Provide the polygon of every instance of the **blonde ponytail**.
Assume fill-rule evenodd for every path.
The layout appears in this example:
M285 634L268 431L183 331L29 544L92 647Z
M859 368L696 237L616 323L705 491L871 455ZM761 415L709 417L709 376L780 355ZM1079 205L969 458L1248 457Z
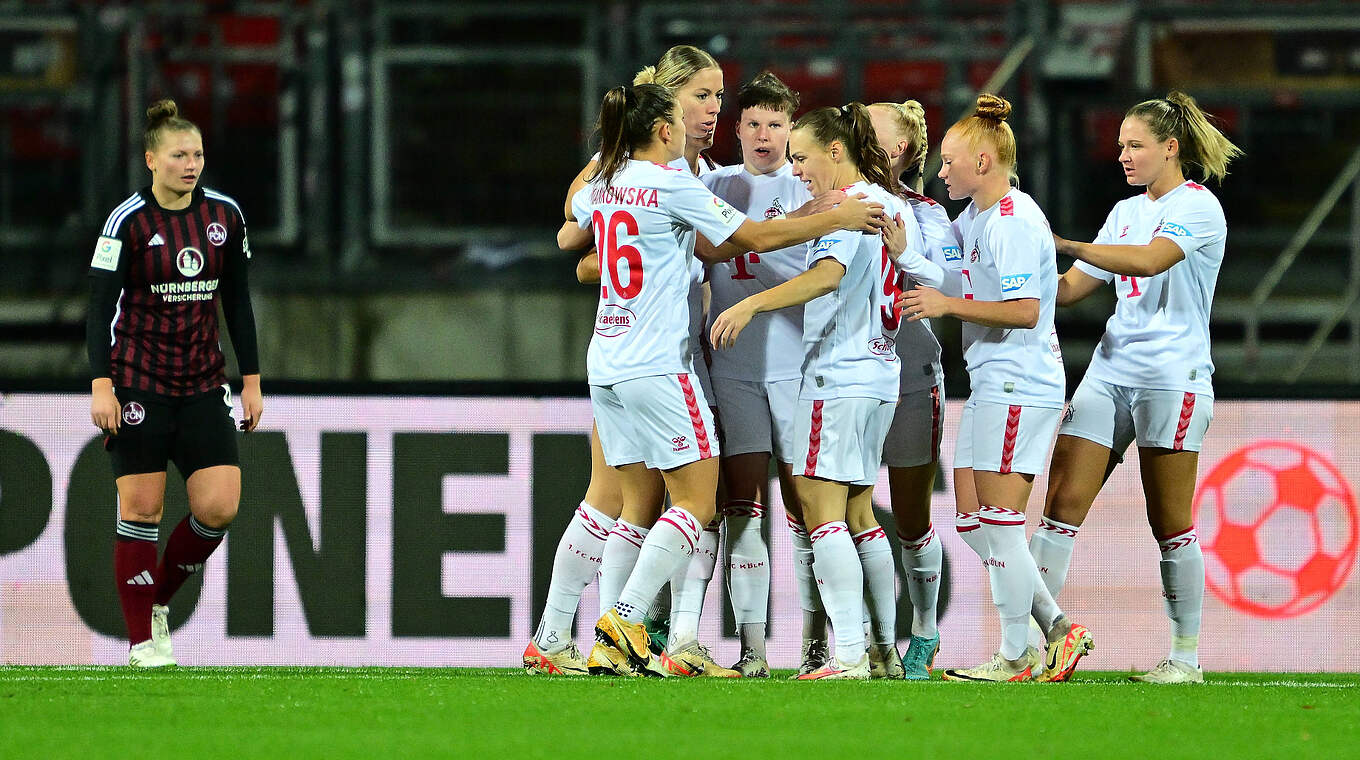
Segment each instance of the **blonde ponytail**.
M1182 166L1199 166L1204 181L1214 179L1220 182L1227 176L1229 163L1244 153L1210 122L1210 116L1201 109L1192 96L1180 91L1172 91L1164 98L1145 101L1134 106L1127 112L1126 117L1136 117L1144 121L1160 143L1175 137L1179 144L1179 159Z

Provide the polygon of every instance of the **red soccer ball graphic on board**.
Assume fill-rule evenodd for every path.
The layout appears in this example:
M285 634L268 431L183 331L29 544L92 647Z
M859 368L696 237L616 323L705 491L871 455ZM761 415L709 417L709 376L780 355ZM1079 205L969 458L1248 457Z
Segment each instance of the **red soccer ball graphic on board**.
M1354 567L1360 539L1360 514L1353 491L1335 466L1325 457L1303 445L1281 441L1257 441L1236 450L1217 463L1200 484L1194 501L1195 523L1204 554L1207 587L1232 608L1262 618L1290 618L1313 611L1343 587Z

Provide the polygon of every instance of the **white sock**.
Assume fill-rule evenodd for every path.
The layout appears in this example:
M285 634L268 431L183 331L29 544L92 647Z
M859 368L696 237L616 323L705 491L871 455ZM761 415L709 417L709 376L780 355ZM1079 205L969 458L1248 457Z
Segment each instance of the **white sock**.
M903 538L899 533L902 560L908 591L913 607L912 635L926 639L938 636L937 617L938 592L943 562L943 550L932 525L923 535L912 539Z
M604 546L599 573L599 603L601 617L614 606L637 561L641 548L650 530L631 524L619 518L610 532Z
M672 606L669 642L673 644L684 644L698 639L698 629L707 589L714 574L720 538L721 518L715 517L714 521L705 527L688 562L678 568L675 577L671 578L672 590Z
M563 533L556 550L546 604L535 639L535 644L544 651L553 652L564 648L572 639L572 628L581 593L598 572L606 539L616 522L583 501L578 507Z
M669 583L662 587L647 613L647 617L654 621L665 620L668 628L672 617L672 605L674 592Z
M863 604L863 570L847 525L842 521L833 521L820 526L809 535L815 558L813 567L818 586L835 634L836 657L842 664L851 665L861 661L867 650L861 619Z
M794 575L803 614L802 639L824 641L828 638L826 632L827 619L823 603L813 570L814 557L809 535L804 524L799 520L786 513L786 519L791 532L794 557Z
M1198 667L1198 643L1202 612L1205 575L1203 556L1194 527L1158 541L1161 554L1160 567L1166 611L1171 621L1172 644L1170 658Z
M956 513L955 518L956 531L961 539L972 549L985 566L989 555L987 541L980 527L979 517L977 512L969 513Z
M1028 642L1029 620L1034 600L1038 574L1025 542L1025 519L1022 513L1006 508L983 505L980 509L979 517L989 550L988 569L994 603L1000 614L1002 626L1002 640L1000 652L1007 660L1016 660L1023 656Z
M675 575L676 570L684 566L695 551L702 529L698 520L683 508L672 506L662 514L647 536L638 554L636 564L614 606L621 616L630 623L640 623L653 603L662 586Z
M1052 597L1056 600L1064 586L1079 526L1073 526L1062 523L1045 516L1031 538L1029 546L1045 585Z
M753 643L746 641L746 633L760 631L760 651L764 649L764 627L766 622L771 580L769 550L763 535L765 507L753 501L745 500L733 500L724 505L725 542L727 559L729 594L736 624L743 635L743 648L753 648Z
M895 567L890 545L883 528L876 526L852 537L861 563L864 576L864 596L870 612L873 643L883 645L896 643L896 613L897 597Z

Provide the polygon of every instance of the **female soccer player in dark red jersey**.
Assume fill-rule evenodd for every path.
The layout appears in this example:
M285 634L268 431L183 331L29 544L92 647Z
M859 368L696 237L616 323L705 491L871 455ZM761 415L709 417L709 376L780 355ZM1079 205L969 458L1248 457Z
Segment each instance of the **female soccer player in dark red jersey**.
M241 430L249 432L257 426L263 409L253 312L248 292L247 265L251 255L243 216L234 199L198 185L205 162L201 134L194 124L180 116L173 100L160 100L148 108L144 158L153 180L114 209L103 226L91 263L86 345L92 373L91 421L105 433L120 501L114 555L115 579L131 645L128 664L137 668L174 665L168 625L168 601L190 575L202 569L237 513L241 486L239 459L217 317L219 295L243 377ZM158 565L157 543L169 460L186 480L190 515L176 527Z

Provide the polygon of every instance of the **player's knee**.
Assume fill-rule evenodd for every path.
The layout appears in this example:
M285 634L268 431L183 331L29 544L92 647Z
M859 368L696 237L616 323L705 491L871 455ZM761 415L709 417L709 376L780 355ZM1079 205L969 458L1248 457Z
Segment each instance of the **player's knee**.
M159 502L139 504L122 502L119 506L120 520L144 523L159 523L163 513L163 507Z
M1062 479L1051 484L1047 496L1044 512L1045 516L1062 523L1077 526L1082 524L1090 507L1090 501L1080 489L1075 487L1070 480Z
M223 530L229 527L236 517L238 510L238 504L233 500L223 500L194 505L193 512L196 519L207 527L217 530Z

